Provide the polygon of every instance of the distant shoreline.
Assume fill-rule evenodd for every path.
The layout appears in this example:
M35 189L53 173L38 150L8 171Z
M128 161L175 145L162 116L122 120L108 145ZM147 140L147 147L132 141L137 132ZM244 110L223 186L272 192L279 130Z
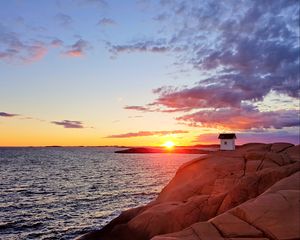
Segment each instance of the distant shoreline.
M138 147L136 148L130 148L128 149L115 151L115 153L122 154L150 154L154 153L167 154L206 154L215 151L216 147L210 148L212 149L207 149L209 147L206 147L206 149L192 148L176 147L172 148L174 149L169 149L162 147L158 148L146 148Z
M115 148L163 148L160 146L130 146L116 145L94 146L85 146L81 145L75 146L68 146L54 145L50 145L48 146L0 146L0 148L70 148L85 148L85 147L89 148L91 147L91 148L95 147L96 149L97 147L106 148L104 147L110 148L114 147ZM176 146L176 148L215 148L219 147L219 144L207 144L209 145L197 144L199 145L183 146Z

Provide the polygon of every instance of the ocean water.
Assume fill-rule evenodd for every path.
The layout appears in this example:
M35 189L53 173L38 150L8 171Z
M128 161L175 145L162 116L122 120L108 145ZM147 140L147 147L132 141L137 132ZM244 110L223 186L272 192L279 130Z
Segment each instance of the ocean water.
M16 240L41 239L72 239L86 232L101 228L124 210L145 204L154 199L165 185L171 180L179 166L185 162L199 156L186 154L114 154L115 148L91 147L73 147L63 148L51 147L49 148L0 148L0 239Z

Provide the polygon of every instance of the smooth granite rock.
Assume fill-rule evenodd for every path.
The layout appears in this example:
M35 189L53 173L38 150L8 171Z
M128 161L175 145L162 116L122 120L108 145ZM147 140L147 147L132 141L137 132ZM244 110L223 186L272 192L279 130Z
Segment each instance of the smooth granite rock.
M242 204L224 213L213 218L206 222L202 222L195 224L190 227L178 232L154 237L150 240L186 240L193 239L197 240L208 239L275 239L295 240L300 238L300 206L299 202L300 198L300 171L290 176L285 178L278 182L261 195Z
M169 183L161 192L156 200L143 207L135 208L124 212L101 230L87 234L77 239L84 240L91 240L95 239L104 240L168 240L182 239L186 240L219 239L300 239L299 224L299 208L300 194L299 190L300 148L289 143L277 143L275 144L246 144L233 151L218 151L183 164Z

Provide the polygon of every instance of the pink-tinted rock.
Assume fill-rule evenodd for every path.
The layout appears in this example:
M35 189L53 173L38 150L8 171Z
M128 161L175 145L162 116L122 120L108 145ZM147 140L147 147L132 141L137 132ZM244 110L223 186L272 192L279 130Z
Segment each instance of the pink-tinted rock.
M288 148L285 152L282 153L283 157L287 157L291 162L300 161L300 145L299 145L292 147Z
M261 237L264 235L261 231L242 220L229 213L224 213L213 219L211 221L218 230L221 231L223 236L226 237Z
M178 232L157 236L150 240L180 240L195 239L199 240L206 239L254 239L279 239L292 240L300 238L300 203L300 173L298 172L285 178L274 185L265 192L254 199L252 199L206 222L202 222L195 224L190 227Z
M214 225L208 222L201 222L194 224L188 228L187 228L182 231L178 232L155 237L150 240L176 240L180 239L189 240L223 240L224 238L220 235L218 231L214 226Z
M289 148L294 146L293 144L287 143L275 143L271 145L270 151L278 153L288 149Z
M300 197L300 174L299 172L282 180L256 199L250 201L230 211L231 213L249 223L253 226L263 231L265 235L273 239L300 239L300 203L299 205Z

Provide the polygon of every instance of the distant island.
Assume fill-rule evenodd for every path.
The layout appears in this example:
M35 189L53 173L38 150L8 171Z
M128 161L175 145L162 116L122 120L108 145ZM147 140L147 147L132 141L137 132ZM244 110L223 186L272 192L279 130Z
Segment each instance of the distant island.
M206 154L216 150L214 149L203 149L191 148L177 147L170 149L169 149L162 147L151 147L153 148L145 147L133 147L135 148L130 148L128 149L115 151L115 153L127 154L131 153L140 154L159 153L164 153L171 154L169 153L176 154Z

